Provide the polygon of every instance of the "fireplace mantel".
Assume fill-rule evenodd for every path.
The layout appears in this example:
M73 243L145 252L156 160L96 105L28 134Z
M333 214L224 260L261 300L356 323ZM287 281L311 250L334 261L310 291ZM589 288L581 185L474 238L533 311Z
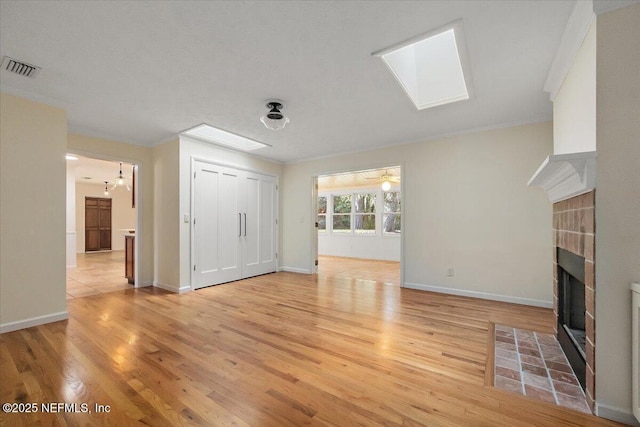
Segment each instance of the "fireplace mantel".
M593 190L596 186L596 151L553 155L548 156L529 181L527 186L538 186L544 189L552 204Z

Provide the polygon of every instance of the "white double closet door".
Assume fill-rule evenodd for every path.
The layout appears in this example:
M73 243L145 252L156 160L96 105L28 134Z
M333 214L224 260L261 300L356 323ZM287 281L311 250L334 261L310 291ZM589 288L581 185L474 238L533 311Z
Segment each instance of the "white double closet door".
M277 231L277 201L278 197L277 182L275 177L236 169L201 161L194 161L192 212L192 259L193 277L192 282L195 289L277 271L276 241Z

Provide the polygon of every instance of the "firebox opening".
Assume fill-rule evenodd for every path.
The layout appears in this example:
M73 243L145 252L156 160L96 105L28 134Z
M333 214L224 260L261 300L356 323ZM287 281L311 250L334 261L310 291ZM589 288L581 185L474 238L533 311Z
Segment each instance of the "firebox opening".
M586 336L585 325L586 321L585 312L585 287L584 258L558 247L557 257L558 263L558 296L559 300L558 325L558 339L582 387L585 388L586 378Z

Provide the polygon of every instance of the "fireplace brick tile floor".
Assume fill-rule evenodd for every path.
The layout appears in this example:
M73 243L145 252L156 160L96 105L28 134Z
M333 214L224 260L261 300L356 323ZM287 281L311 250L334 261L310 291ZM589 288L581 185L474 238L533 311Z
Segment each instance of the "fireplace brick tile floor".
M583 391L576 377L555 336L501 325L495 325L495 353L494 386L501 389L517 393L586 413L591 413Z

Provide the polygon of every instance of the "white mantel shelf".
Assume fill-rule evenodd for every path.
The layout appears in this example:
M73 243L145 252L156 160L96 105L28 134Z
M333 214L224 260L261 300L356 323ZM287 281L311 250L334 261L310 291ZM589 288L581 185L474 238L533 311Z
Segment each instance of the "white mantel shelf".
M550 202L554 203L589 192L596 188L596 151L586 152L552 155L547 158L538 169L529 181L527 186L539 186L546 192Z

